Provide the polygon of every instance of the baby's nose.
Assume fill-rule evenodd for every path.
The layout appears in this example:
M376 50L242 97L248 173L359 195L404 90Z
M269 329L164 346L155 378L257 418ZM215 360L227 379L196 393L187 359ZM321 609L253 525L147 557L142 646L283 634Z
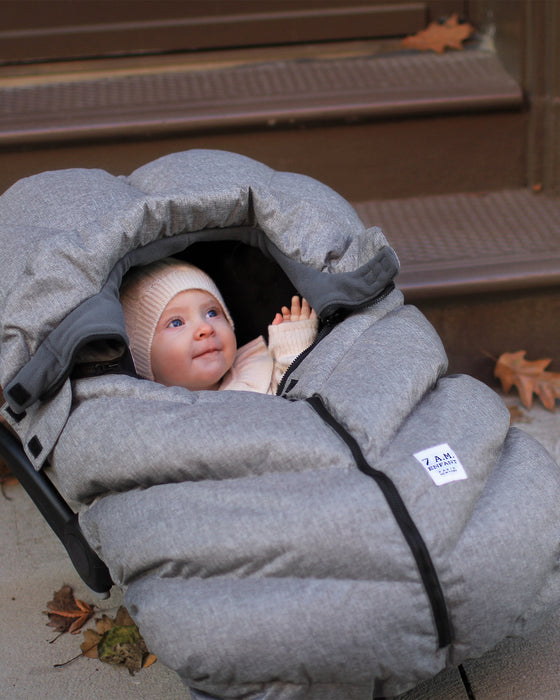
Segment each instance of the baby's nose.
M213 334L214 330L211 324L206 321L202 321L198 327L195 334L197 338L203 338Z

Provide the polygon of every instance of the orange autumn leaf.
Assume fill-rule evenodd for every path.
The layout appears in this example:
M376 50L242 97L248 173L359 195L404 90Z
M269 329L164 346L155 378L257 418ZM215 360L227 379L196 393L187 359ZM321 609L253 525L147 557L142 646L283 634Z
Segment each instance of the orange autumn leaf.
M143 664L142 668L145 669L149 667L154 664L157 660L157 656L152 653L148 653L143 662Z
M473 26L466 22L459 22L457 14L453 14L449 18L442 22L435 21L430 23L427 28L413 35L405 37L401 43L407 48L422 50L426 51L430 50L440 54L444 52L446 48L450 48L459 50L463 50L463 42L471 36L475 31Z
M75 634L79 632L81 628L90 618L94 613L94 608L90 605L74 597L73 590L70 585L64 585L59 591L55 592L52 600L47 603L49 621L47 625L54 628L61 633L68 632Z
M525 359L526 350L513 353L504 353L497 360L493 374L500 380L504 392L508 393L513 386L517 387L522 402L527 408L531 408L534 393L538 396L547 410L554 410L556 398L560 398L560 373L547 371L547 367L552 362L550 358L531 361Z

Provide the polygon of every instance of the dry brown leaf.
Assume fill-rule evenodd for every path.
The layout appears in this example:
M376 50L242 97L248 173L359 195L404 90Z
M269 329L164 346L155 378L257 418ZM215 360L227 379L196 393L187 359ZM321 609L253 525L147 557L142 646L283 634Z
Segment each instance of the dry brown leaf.
M94 608L90 605L74 597L72 586L64 585L61 589L53 594L53 599L47 603L49 621L47 625L54 628L61 633L68 632L75 634L79 632L81 628L90 618L94 613Z
M508 393L513 385L517 387L523 405L528 408L532 407L533 394L537 395L547 410L554 410L556 398L560 398L560 373L547 371L548 366L552 360L550 358L531 361L525 359L526 351L519 351L514 353L504 353L498 359L495 366L494 374L501 382L504 393Z
M17 484L19 482L15 476L14 477L8 467L0 460L0 490L2 494L7 500L12 500L5 491L6 486Z
M510 423L529 423L533 420L525 414L517 405L511 405L513 406L508 406L508 410L510 414Z
M4 462L0 460L0 490L2 494L7 500L11 500L7 495L5 491L5 487L11 485L19 483L17 478L13 475L8 467ZM0 423L13 433L14 432L4 418L0 417ZM5 404L4 396L0 387L0 405Z
M84 642L81 643L80 647L83 655L89 658L98 658L98 651L97 646L100 640L102 635L99 634L92 629L88 629L84 631Z
M444 52L446 48L450 48L459 50L463 50L463 42L473 34L475 30L473 26L467 22L459 22L457 14L453 14L449 18L442 22L435 21L430 23L427 28L414 35L408 36L402 40L402 44L407 48L427 51L430 50L440 54Z
M139 630L125 607L121 605L114 619L105 614L95 621L96 629L84 630L84 640L80 645L81 653L66 661L55 665L55 667L62 667L81 657L96 658L103 662L115 665L124 665L132 675L139 670L151 666L158 658L149 652ZM53 594L53 599L47 603L49 621L48 625L57 629L61 634L67 631L77 633L83 625L94 614L94 608L83 601L75 598L71 587L66 585Z
M120 626L128 626L135 625L134 621L130 615L126 607L121 605L118 610L114 620L114 624Z
M143 668L147 668L157 661L157 657L149 652L143 639L136 625L125 607L121 605L114 619L104 614L101 618L96 619L96 630L89 629L84 631L84 640L81 645L82 654L90 658L97 658L103 662L115 665L123 665L133 674Z
M115 624L115 620L111 618L105 614L100 618L96 619L96 628L97 632L100 636L112 628Z

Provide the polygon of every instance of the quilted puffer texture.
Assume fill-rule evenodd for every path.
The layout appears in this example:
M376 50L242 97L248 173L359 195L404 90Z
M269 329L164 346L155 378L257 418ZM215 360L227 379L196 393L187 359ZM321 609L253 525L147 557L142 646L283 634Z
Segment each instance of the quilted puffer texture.
M521 430L510 428L508 411L493 390L466 376L446 376L446 355L437 334L418 310L406 304L393 283L399 262L379 229L365 229L349 204L323 185L300 175L280 173L240 156L209 150L168 155L120 179L98 170L45 173L18 183L0 198L2 273L0 375L12 413L26 409L13 424L29 451L38 468L45 463L65 497L78 508L85 536L108 566L151 651L201 697L277 700L363 700L400 693L448 666L484 652L507 635L520 634L540 623L560 601L560 469L543 447ZM83 351L107 340L116 351L127 342L118 305L118 285L129 267L172 253L188 257L191 244L213 245L231 239L259 249L319 311L323 324L319 342L290 370L281 397L239 392L192 392L117 374L73 380L72 369Z

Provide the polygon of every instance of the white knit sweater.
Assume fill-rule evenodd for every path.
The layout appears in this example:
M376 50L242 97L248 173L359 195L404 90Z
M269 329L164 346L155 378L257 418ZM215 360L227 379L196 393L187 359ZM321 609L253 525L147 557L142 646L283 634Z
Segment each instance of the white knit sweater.
M219 388L225 390L251 391L262 393L274 394L283 375L293 360L313 342L316 336L318 324L317 318L292 322L286 322L276 325L270 325L268 329L269 341L268 347L262 335L258 337L237 350L233 366L224 377Z

